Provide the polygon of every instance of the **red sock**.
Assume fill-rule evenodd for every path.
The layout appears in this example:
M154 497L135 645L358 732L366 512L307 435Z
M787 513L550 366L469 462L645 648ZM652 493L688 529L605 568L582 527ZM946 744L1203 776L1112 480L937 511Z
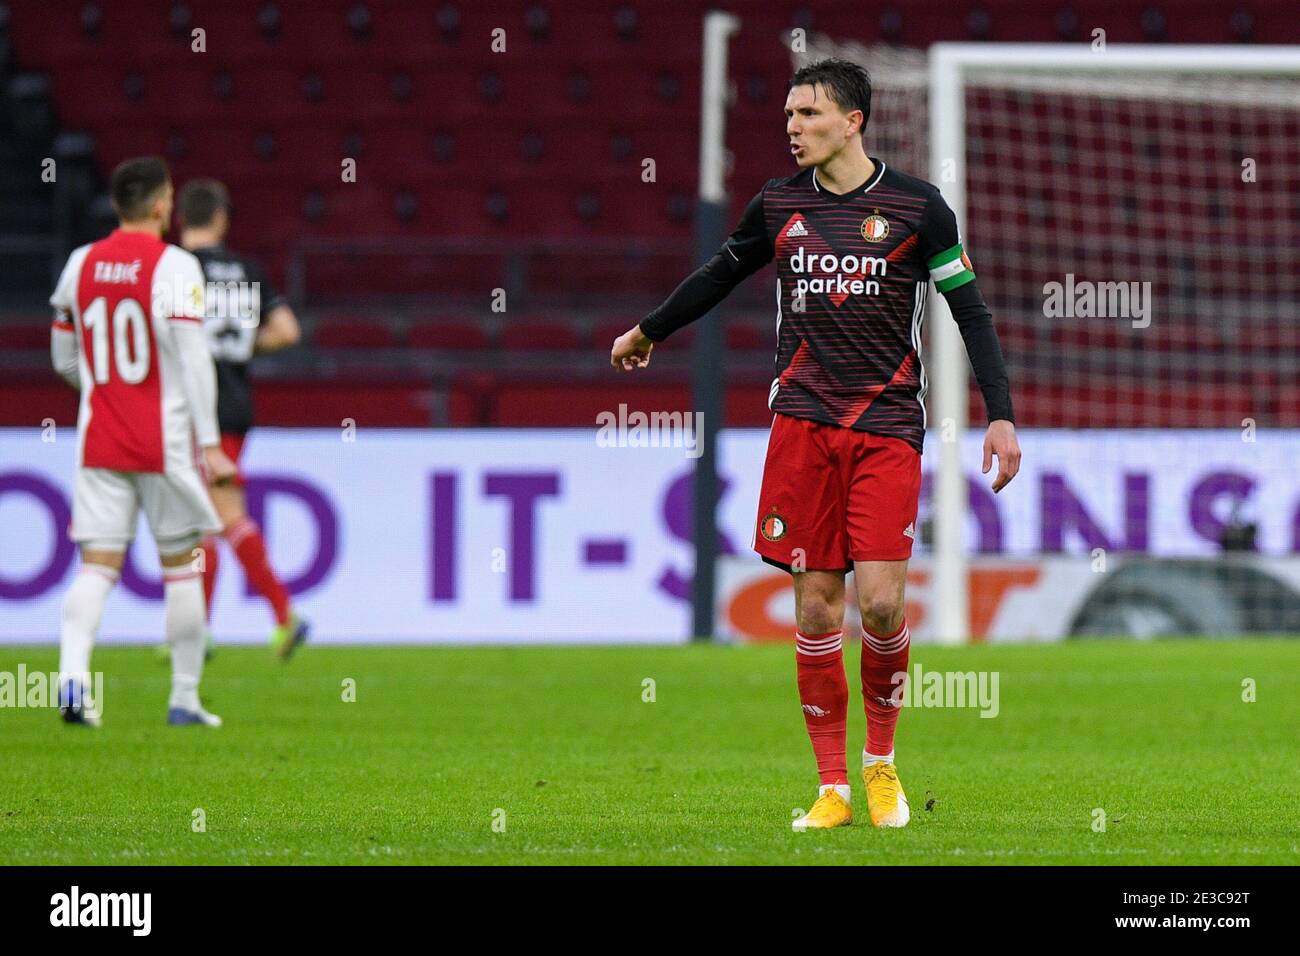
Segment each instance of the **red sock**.
M243 566L247 579L254 589L270 602L277 624L284 625L289 621L289 595L271 568L267 557L265 545L259 527L250 519L244 516L226 528L225 536Z
M886 637L874 634L864 626L861 669L863 694L868 726L866 752L878 756L886 756L893 752L895 731L899 710L894 701L901 701L909 657L910 633L905 619L897 631ZM901 673L905 676L896 683L895 675Z
M796 656L798 689L807 729L813 748L821 784L847 784L846 731L848 688L843 664L842 631L806 635L796 631Z
M206 619L210 622L212 603L212 598L215 588L215 583L218 567L218 555L217 540L215 536L208 536L203 539L204 561L204 569L202 577L205 601L205 609Z

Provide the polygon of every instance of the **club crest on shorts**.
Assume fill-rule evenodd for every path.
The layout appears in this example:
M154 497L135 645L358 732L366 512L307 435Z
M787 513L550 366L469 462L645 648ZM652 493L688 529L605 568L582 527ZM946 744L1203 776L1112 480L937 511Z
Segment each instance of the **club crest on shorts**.
M878 214L873 214L864 220L861 227L861 235L867 242L879 242L886 238L889 232L889 224L886 218Z
M760 532L765 539L771 542L776 542L782 539L788 530L786 521L780 514L773 510L764 516L760 524Z

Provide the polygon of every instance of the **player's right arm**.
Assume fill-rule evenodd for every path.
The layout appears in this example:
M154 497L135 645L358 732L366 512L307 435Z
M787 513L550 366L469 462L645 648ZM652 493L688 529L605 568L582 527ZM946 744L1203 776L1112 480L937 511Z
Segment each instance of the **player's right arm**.
M675 331L702 317L718 304L742 281L772 260L775 252L767 236L763 208L764 189L748 204L737 228L714 256L682 282L667 300L631 329L616 340L611 352L611 365L618 369L627 370L646 367L653 344L664 340Z
M49 302L54 310L54 315L51 330L51 358L54 369L70 386L78 391L81 387L79 346L72 316L81 267L84 262L89 246L74 251L67 262Z
M74 327L69 317L61 317L57 313L51 328L51 358L54 369L72 388L79 391L81 387L79 349Z
M181 384L189 407L196 440L202 450L210 483L223 484L234 478L237 472L235 465L222 450L216 411L216 370L203 325L206 284L199 261L192 255L174 246L165 253L178 259L174 267L180 277L177 286L182 292L179 302L161 302L182 369Z

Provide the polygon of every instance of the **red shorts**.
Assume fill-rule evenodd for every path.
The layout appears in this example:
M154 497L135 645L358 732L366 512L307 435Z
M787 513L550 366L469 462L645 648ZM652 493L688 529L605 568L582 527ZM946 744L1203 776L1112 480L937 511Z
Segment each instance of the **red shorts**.
M771 428L752 548L766 561L786 569L827 570L851 569L854 561L903 560L912 556L921 481L920 454L905 440L777 414Z

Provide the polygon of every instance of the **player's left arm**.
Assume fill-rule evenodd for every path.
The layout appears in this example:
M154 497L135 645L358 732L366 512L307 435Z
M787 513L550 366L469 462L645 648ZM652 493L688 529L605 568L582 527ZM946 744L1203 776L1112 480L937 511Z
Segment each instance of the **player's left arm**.
M300 326L295 314L285 298L276 291L259 267L257 271L261 302L261 318L255 342L255 352L261 354L273 352L294 346L301 340Z
M255 351L260 354L278 351L295 345L300 341L301 335L300 327L295 314L289 304L282 304L267 313L260 324L255 343Z
M981 294L971 262L961 244L954 214L936 190L925 210L920 232L920 249L936 288L945 298L959 329L984 400L989 421L983 448L982 472L988 474L995 455L1000 467L991 489L996 493L1008 484L1019 471L1021 453L1015 430L1013 410L1005 364L991 314Z

